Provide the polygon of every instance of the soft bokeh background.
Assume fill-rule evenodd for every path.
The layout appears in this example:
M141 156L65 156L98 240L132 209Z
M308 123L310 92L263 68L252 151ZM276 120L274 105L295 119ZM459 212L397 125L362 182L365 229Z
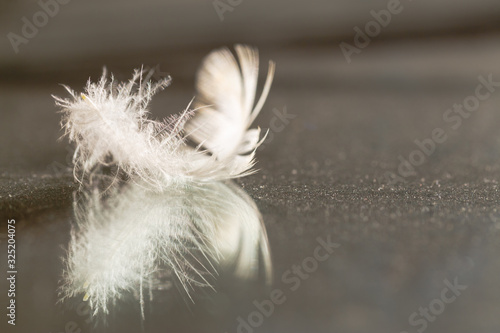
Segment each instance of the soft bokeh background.
M409 324L409 315L439 298L447 280L457 279L468 288L427 326L425 332L496 332L500 331L499 239L500 119L500 92L495 92L454 131L442 118L445 111L474 93L480 75L500 81L500 2L493 0L401 0L402 11L348 64L339 46L341 42L353 43L355 26L362 28L373 19L369 11L386 9L389 1L330 0L296 1L233 0L232 10L224 12L222 21L212 1L73 0L59 6L58 12L16 53L7 37L9 33L21 34L24 17L31 21L41 7L37 1L0 1L0 196L1 234L6 234L6 218L18 219L18 325L14 328L1 321L2 332L42 332L91 332L93 328L77 310L56 302L61 257L69 237L74 185L68 165L71 158L66 140L56 141L62 134L51 94L64 95L60 82L80 91L88 78L98 79L104 65L120 79L127 80L134 69L143 65L173 76L173 85L156 97L150 110L155 118L182 111L193 97L194 74L203 57L214 48L249 42L260 49L263 72L268 59L277 62L277 73L271 94L256 124L267 129L277 109L296 116L258 152L260 173L237 181L258 204L267 226L276 278L272 288L285 289L287 300L254 332L415 332L422 326ZM118 309L110 327L93 331L139 332L238 332L238 316L246 317L256 310L252 302L269 298L269 287L223 280L219 294L200 293L197 305L186 302L182 294L170 293L141 328L138 312L133 306ZM287 270L313 254L318 236L329 237L342 246L293 292L280 278ZM445 129L448 139L404 182L391 187L386 174L397 174L401 156L407 158L417 147L413 141L428 138L437 127ZM0 303L6 302L3 279ZM6 257L2 249L2 271Z

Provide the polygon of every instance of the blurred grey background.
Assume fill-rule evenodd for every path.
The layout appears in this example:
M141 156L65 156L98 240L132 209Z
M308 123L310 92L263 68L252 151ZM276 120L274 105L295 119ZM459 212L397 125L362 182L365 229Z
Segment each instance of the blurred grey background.
M304 50L314 44L330 47L332 60L342 57L338 45L340 41L352 42L355 26L362 27L373 18L369 12L386 9L390 1L379 0L365 1L338 0L334 1L291 1L237 0L199 1L186 0L154 1L138 1L126 0L96 1L61 0L57 9L50 5L53 1L2 1L0 13L0 28L5 38L9 32L22 36L23 16L33 23L33 17L44 7L39 3L47 3L48 21L39 16L35 19L42 25L25 44L20 44L16 53L9 38L0 39L0 68L2 74L35 73L64 75L61 72L87 70L97 65L117 63L129 66L152 60L164 62L174 61L178 58L191 58L195 52L203 52L215 46L243 43L255 44L265 50L294 46ZM372 44L388 39L399 39L408 40L444 36L495 32L499 26L500 4L493 0L468 1L464 0L419 1L401 0L402 13L393 16L390 24L384 28Z
M473 84L479 74L498 73L500 17L500 4L495 0L463 1L441 0L399 1L400 13L391 17L390 23L375 36L367 47L351 55L351 62L347 62L339 44L344 42L354 46L355 28L365 29L367 23L374 20L371 11L387 10L390 1L286 1L235 0L199 1L113 1L44 0L38 1L0 1L0 56L1 116L0 167L4 169L43 169L55 159L62 162L67 152L62 145L56 146L58 119L50 94L65 95L64 90L56 84L68 84L79 91L89 77L98 78L104 65L120 79L127 79L136 67L156 68L159 75L172 75L174 84L158 97L168 100L167 107L154 107L153 114L158 117L183 110L193 94L194 76L202 58L213 48L241 43L253 44L260 49L264 65L269 58L279 63L274 90L309 87L312 91L317 87L332 92L348 88L378 89L393 88L426 89L432 87L453 87ZM180 89L188 95L181 98L176 89ZM38 123L34 128L25 124ZM266 127L266 121L258 124Z

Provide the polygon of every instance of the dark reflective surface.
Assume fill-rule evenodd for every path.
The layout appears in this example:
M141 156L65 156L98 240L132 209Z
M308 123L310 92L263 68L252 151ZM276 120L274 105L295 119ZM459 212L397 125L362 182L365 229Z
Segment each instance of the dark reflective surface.
M432 308L425 332L498 332L500 327L500 236L499 186L500 170L499 94L495 93L455 130L442 118L445 111L474 92L480 75L492 74L500 82L498 36L484 36L480 39L421 41L412 43L375 45L349 66L331 55L331 49L276 51L271 58L278 63L277 80L257 124L266 129L275 116L274 108L296 116L257 153L259 173L236 181L255 202L262 215L267 230L274 275L273 284L267 288L264 282L244 282L229 275L220 277L215 281L216 293L206 288L193 292L194 304L189 300L182 288L171 287L157 297L158 304L148 309L144 330L148 332L237 332L242 320L255 324L254 332L414 332L423 327L421 309ZM70 173L57 174L47 167L54 161L65 163L65 142L57 143L59 120L49 94L63 91L55 83L51 86L7 87L0 95L1 109L9 111L0 125L2 136L2 207L18 207L7 216L17 218L19 211L28 212L27 218L18 217L18 325L15 330L22 332L92 332L78 297L74 303L57 304L57 290L61 277L63 249L69 243L73 184ZM448 136L405 183L390 187L384 174L398 171L400 155L407 158L417 147L414 141L429 138L436 127L443 128ZM109 315L109 327L94 329L109 332L141 332L141 315L137 300L132 293ZM152 112L160 118L165 112L182 110L192 98L191 86L183 88L175 85L153 101ZM333 242L328 258L314 264L316 250L321 244L319 239ZM253 301L268 309L272 294L278 302L268 318ZM460 286L458 296L448 287L456 281ZM413 313L418 324L412 326L409 321ZM0 279L0 290L5 290L5 279ZM321 260L327 251L317 250ZM0 321L2 332L7 323Z

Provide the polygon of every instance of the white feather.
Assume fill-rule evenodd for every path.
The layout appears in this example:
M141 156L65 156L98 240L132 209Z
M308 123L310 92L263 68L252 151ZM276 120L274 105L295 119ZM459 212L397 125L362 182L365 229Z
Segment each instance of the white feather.
M66 99L54 97L63 114L62 125L68 138L77 145L73 159L75 178L81 182L102 166L115 166L134 181L144 183L159 190L179 182L194 180L205 181L220 180L249 175L254 164L254 153L259 144L260 129L247 130L260 111L270 89L274 72L274 63L270 63L268 75L260 100L253 109L258 71L258 58L257 51L247 46L237 45L236 50L240 65L227 49L216 50L206 58L197 76L197 109L191 119L192 112L187 110L177 116L161 121L148 119L148 106L154 94L169 85L170 77L155 83L143 79L144 72L137 70L129 82L117 84L104 73L98 83L88 82L84 93L78 94L67 88L73 97ZM195 149L186 144L186 137L197 143L199 147Z

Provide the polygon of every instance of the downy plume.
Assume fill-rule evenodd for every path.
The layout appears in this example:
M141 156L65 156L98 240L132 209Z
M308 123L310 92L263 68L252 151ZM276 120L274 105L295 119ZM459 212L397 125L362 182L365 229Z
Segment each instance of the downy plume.
M228 49L215 50L205 58L197 76L197 94L194 111L188 108L180 114L161 121L149 119L148 106L154 94L168 86L171 78L166 78L154 83L149 80L152 73L136 70L131 80L124 83L116 83L112 75L109 79L106 71L97 83L89 81L83 93L77 93L66 86L72 97L66 99L54 97L63 114L62 123L65 133L76 146L73 159L75 178L82 183L87 176L91 176L101 166L114 166L117 170L125 173L131 180L143 183L158 190L175 183L192 180L209 181L228 179L243 176L252 172L255 151L261 142L259 129L248 129L259 113L269 92L274 74L274 63L270 61L268 74L261 97L254 107L259 64L257 51L249 46L235 45L238 62ZM192 147L186 143L186 138L196 143L197 147Z

